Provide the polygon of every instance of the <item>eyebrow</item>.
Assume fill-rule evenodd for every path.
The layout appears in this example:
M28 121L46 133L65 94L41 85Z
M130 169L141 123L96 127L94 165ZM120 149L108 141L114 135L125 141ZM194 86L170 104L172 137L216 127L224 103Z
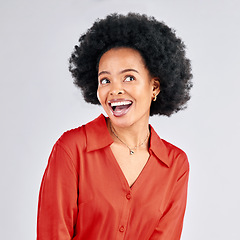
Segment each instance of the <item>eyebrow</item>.
M103 71L99 73L98 76L102 75L103 74L109 74L111 73L107 71Z
M137 70L133 69L125 69L121 71L120 70L120 74L127 72L133 71L134 72L138 73L139 75L139 72ZM110 72L106 71L102 71L97 75L99 76L103 74L112 74Z

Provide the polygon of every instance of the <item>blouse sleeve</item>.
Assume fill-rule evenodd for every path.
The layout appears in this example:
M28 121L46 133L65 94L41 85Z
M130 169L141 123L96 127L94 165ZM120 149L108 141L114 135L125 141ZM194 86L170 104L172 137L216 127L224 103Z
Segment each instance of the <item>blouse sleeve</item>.
M69 154L61 143L57 142L54 146L49 159L42 181L39 196L38 210L37 229L37 240L69 240L73 238L74 234L74 227L76 222L77 214L78 185L77 182L78 177L76 169Z
M189 168L188 161L186 161L184 165L184 171L181 171L181 175L178 178L174 188L173 193L168 205L152 235L149 240L180 240L181 236L182 229L187 199L187 193L189 173Z

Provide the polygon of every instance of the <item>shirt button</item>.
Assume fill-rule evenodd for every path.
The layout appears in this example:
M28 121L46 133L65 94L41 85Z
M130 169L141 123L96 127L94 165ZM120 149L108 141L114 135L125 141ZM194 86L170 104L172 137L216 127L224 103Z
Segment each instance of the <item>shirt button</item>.
M126 196L126 197L129 201L131 198L131 194L129 192Z
M119 229L120 232L124 232L124 226L121 226Z

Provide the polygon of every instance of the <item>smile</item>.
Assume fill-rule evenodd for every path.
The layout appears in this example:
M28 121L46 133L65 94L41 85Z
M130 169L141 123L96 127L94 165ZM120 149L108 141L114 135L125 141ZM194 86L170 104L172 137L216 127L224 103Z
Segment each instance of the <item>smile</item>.
M123 100L115 99L117 100L113 99L115 100L110 100L108 103L110 107L111 111L115 117L120 117L126 114L129 110L133 102L129 100Z

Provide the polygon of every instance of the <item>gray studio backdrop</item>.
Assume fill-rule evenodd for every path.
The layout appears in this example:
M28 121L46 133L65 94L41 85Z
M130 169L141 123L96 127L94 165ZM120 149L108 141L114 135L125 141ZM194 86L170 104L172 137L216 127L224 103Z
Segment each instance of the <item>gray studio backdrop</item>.
M194 79L194 87L188 109L170 117L152 117L151 123L161 137L184 149L188 153L191 169L189 187L189 195L182 240L240 240L239 228L240 202L239 190L240 176L239 151L240 147L239 88L240 34L239 30L240 16L240 1L228 0L217 1L209 0L170 0L166 1L160 0L120 0L67 0L13 0L5 1L1 0L0 7L0 123L1 143L0 191L0 227L1 239L11 239L30 240L35 239L38 193L41 180L52 146L64 131L81 125L93 119L102 112L102 108L84 103L80 92L73 84L68 68L68 58L81 33L85 32L97 17L101 18L112 12L126 13L132 11L155 16L158 20L162 20L175 29L178 36L182 37L186 44L188 57L192 60Z

